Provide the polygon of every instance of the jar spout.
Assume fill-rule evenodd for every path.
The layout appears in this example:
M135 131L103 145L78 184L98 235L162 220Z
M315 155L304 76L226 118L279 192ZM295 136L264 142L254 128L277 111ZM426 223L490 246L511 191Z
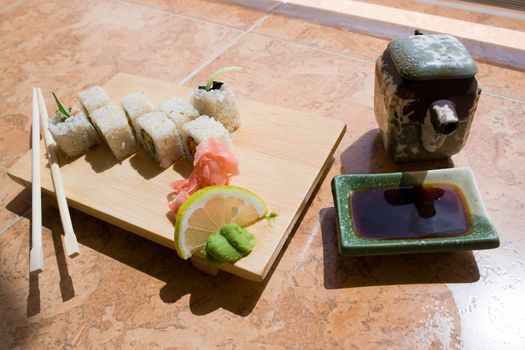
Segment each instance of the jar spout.
M459 126L459 122L455 107L453 102L449 100L439 100L430 104L430 109L431 121L436 132L445 135L449 135L456 131Z

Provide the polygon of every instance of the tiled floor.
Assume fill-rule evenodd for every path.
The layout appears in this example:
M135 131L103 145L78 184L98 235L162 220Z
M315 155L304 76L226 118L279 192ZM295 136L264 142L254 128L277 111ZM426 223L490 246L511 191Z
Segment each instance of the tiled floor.
M525 131L525 72L479 61L479 78L484 90L467 147L452 159L455 166L470 166L475 173L486 205L503 242L501 248L488 251L353 259L341 258L337 251L329 180L338 173L374 172L421 168L422 164L396 165L386 157L379 140L373 113L374 61L389 41L283 13L280 1L133 0L121 1L12 0L0 2L0 116L2 127L0 146L0 349L65 347L150 348L388 348L392 349L483 348L521 348L525 346L524 260L525 244L521 234L525 212L525 142L522 136ZM5 176L8 168L29 148L30 87L38 84L46 91L56 90L68 100L83 87L106 81L117 72L126 72L192 86L205 80L211 72L225 65L243 66L243 70L228 77L238 96L345 120L348 130L335 156L335 161L301 222L265 282L258 285L223 273L216 278L203 275L167 249L73 210L72 215L83 253L74 260L64 257L58 211L45 205L44 229L45 271L36 279L28 275L29 223L30 194ZM491 16L468 15L462 19L523 31L523 21ZM402 8L417 11L430 10L439 16L458 17L457 13L404 0ZM397 6L391 1L370 1L384 6Z

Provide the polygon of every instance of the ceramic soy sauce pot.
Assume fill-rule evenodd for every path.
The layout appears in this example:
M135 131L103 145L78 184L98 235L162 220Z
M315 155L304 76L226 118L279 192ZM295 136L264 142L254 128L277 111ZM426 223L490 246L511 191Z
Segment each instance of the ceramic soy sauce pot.
M380 129L384 146L388 154L396 161L412 161L445 159L459 152L466 141L481 91L478 81L475 77L477 66L464 46L455 37L448 35L420 35L416 35L391 41L386 49L376 62L374 100L376 120Z

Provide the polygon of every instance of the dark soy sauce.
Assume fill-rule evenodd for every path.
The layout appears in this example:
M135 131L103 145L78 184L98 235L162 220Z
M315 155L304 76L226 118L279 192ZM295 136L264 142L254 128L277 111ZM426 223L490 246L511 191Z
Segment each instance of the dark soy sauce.
M463 194L459 188L450 184L426 184L417 186L358 190L351 193L350 200L350 208L353 225L356 233L359 237L366 239L398 239L457 236L467 233L470 227L468 208Z

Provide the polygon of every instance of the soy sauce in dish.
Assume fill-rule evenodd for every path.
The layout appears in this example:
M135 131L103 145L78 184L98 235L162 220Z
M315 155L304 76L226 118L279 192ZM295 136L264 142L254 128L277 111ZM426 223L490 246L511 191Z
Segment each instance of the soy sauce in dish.
M471 225L469 217L468 206L460 189L450 184L425 184L415 186L368 189L353 191L350 196L350 211L355 232L360 237L366 239L406 239L457 236L465 234L469 231Z

